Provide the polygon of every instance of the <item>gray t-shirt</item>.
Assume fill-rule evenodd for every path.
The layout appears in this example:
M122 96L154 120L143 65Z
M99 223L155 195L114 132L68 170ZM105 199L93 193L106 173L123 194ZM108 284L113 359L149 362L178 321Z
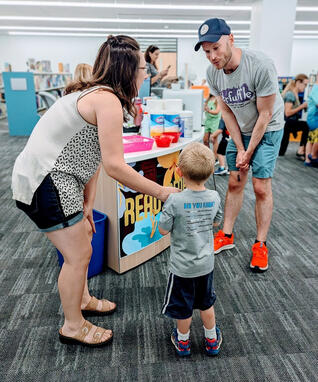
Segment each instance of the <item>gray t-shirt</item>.
M273 115L266 129L266 132L279 130L283 128L284 124L284 106L282 98L279 92L277 73L273 61L261 52L242 49L242 54L240 64L234 72L229 74L225 74L223 69L219 70L212 65L207 68L207 78L212 94L216 96L221 96L223 100L232 111L235 116L241 131L245 135L251 135L259 115L256 104L257 97L263 97L276 94L276 98L273 109Z
M222 220L222 212L220 206L220 198L218 193L212 190L196 191L186 189L180 193L171 194L165 203L160 217L159 226L165 230L170 231L171 235L171 249L169 271L180 277L190 278L202 276L212 272L214 265L213 222Z

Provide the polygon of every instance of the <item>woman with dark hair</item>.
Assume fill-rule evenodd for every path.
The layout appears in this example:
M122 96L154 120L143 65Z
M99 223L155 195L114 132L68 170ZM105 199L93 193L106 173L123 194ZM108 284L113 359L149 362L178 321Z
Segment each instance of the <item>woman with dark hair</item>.
M305 149L308 137L309 128L306 122L300 120L300 113L303 109L307 108L307 102L300 103L298 93L303 93L308 83L308 79L307 75L303 74L298 74L295 79L290 81L282 93L282 96L284 100L284 109L285 121L284 132L279 153L280 157L284 155L288 147L290 132L296 137L298 131L302 131L300 145L296 153L296 157L301 160L305 161Z
M156 63L160 53L160 49L156 46L154 45L150 45L147 49L145 53L145 58L147 65L147 72L151 79L151 86L156 87L154 86L159 86L162 79L166 76L167 76L170 66L170 65L164 70L160 72L158 72L158 67Z
M123 123L127 115L135 112L133 100L146 76L146 64L137 42L130 36L109 36L100 48L93 69L92 77L86 81L75 81L67 87L65 96L61 98L44 114L35 127L25 147L16 160L12 176L13 197L16 201L17 207L25 212L63 255L64 261L58 280L58 286L65 318L64 324L58 333L61 343L75 343L88 346L103 346L112 339L112 331L95 326L83 318L83 312L99 315L115 312L116 304L107 300L99 300L89 294L87 283L87 271L92 252L91 242L92 234L95 230L92 211L95 197L98 172L101 162L109 176L137 191L154 196L163 201L176 189L163 187L139 174L124 162L122 139Z

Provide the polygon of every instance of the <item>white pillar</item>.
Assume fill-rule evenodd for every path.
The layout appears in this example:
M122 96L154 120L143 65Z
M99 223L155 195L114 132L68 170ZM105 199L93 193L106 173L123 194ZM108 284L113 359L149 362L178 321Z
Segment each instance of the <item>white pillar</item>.
M293 35L296 11L297 0L258 0L252 4L251 26L250 49L259 50L263 52L273 59L277 69L278 75L285 76L290 75L293 41Z

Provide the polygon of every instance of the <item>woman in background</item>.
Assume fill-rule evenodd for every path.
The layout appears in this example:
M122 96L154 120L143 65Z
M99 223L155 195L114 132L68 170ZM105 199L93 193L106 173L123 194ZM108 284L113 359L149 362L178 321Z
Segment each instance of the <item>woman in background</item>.
M158 58L160 53L160 49L156 46L152 45L150 45L147 49L144 55L145 57L147 68L147 72L150 77L151 81L151 86L156 87L156 86L160 86L160 83L163 78L167 76L170 66L170 65L164 70L160 72L158 72L158 67L156 62Z
M301 160L305 160L305 149L307 141L308 135L308 126L306 122L300 120L301 111L307 108L307 102L300 104L298 93L303 93L308 83L308 77L304 74L298 74L294 80L290 81L282 93L282 96L284 100L284 110L285 120L284 133L281 144L279 155L282 156L284 155L287 149L289 141L289 136L291 132L296 138L298 131L302 131L300 145L296 153L296 157Z

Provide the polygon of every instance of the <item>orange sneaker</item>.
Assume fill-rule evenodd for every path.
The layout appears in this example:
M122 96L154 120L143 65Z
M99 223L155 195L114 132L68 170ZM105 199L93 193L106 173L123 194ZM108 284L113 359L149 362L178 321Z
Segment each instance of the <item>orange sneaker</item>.
M252 256L250 264L250 268L260 271L265 272L268 268L268 250L266 246L263 242L257 242L259 243L255 243L252 247Z
M217 254L224 250L231 249L235 247L234 242L234 237L233 232L230 238L226 236L222 230L219 230L214 238L214 254Z

